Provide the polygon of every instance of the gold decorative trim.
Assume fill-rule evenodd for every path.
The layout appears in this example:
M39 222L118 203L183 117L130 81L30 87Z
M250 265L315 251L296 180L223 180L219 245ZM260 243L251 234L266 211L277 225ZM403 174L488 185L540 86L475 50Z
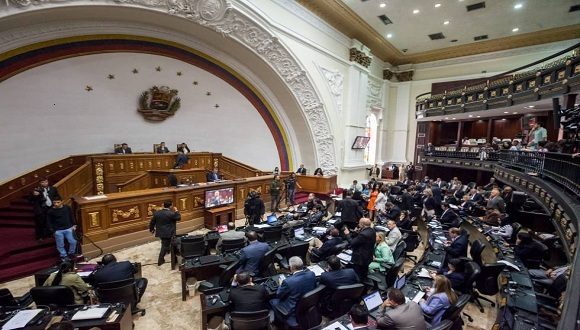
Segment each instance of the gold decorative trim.
M147 212L148 216L153 216L153 214L154 212L159 210L162 209L162 206L161 206L154 204L149 203L148 206Z
M372 59L363 52L355 48L350 48L349 53L349 59L351 62L355 62L361 65L366 68L370 67L371 61Z
M133 219L139 218L140 216L139 206L135 206L129 209L130 210L125 211L118 209L114 209L112 212L112 222L118 222L120 217L123 219L128 219L133 216Z
M103 195L104 193L104 167L102 162L99 162L95 163L95 178L97 195Z
M88 212L89 218L90 227L92 228L101 226L100 225L100 212Z

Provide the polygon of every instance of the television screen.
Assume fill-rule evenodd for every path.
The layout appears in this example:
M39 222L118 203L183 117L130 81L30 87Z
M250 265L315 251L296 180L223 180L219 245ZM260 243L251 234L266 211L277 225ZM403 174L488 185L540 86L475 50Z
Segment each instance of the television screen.
M370 137L362 136L357 136L352 146L352 149L365 149L367 146L370 140Z
M234 202L234 189L230 187L231 188L225 188L213 190L209 190L205 191L205 207L210 208L223 205L230 204Z

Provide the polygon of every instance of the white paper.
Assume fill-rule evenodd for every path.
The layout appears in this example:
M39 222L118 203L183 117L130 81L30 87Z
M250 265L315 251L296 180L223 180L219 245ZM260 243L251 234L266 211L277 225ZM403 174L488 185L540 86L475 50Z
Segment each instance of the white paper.
M87 277L92 274L93 271L83 271L81 272L77 272L77 274L81 277Z
M315 276L319 276L326 271L318 265L312 265L307 267L310 271L314 272Z
M340 217L341 216L341 212L335 212L334 216L336 217Z
M327 222L330 224L334 224L339 220L335 219L329 219Z
M441 262L439 261L433 261L429 264L432 264L430 265L437 268L441 266Z
M322 232L322 233L326 232L327 228L325 227L313 227L313 229L312 227L313 231L318 232Z
M347 330L347 328L337 321L329 325L322 329L325 330L334 330L338 329L343 330Z
M413 302L418 303L419 303L420 300L424 297L425 293L426 292L420 291L419 291L412 300Z
M97 319L102 318L109 309L108 307L102 308L97 308L99 307L95 308L88 308L87 310L83 310L77 311L71 319L72 321L79 320L84 320Z
M420 272L416 275L419 277L427 278L431 278L430 274L428 270L424 268L421 268Z
M22 328L26 326L29 322L41 312L44 311L41 309L33 309L29 310L21 310L8 321L2 328L2 330L8 330Z
M254 227L259 228L263 228L270 227L270 225L268 224L255 224Z
M338 258L344 261L349 262L350 262L352 257L350 257L352 256L344 253L341 253L337 255Z
M501 263L502 263L514 269L519 272L520 271L521 271L519 267L512 263L506 260L499 260L496 262Z

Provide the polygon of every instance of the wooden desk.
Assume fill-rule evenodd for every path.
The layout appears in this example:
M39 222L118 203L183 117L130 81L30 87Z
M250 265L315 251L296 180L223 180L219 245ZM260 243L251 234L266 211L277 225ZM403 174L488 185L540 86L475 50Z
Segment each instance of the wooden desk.
M192 183L206 182L206 168L193 168L191 169L178 169L158 170L154 170L148 171L150 178L150 188L166 187L170 185L167 179L170 174L176 175L178 185L182 180L188 180Z
M298 184L303 188L299 189L302 191L320 194L325 195L333 192L337 187L337 175L327 176L322 176L300 175L296 175Z
M235 215L235 206L227 206L211 209L205 210L204 215L204 222L205 228L213 230L219 225L226 225L230 222L234 222L236 218Z

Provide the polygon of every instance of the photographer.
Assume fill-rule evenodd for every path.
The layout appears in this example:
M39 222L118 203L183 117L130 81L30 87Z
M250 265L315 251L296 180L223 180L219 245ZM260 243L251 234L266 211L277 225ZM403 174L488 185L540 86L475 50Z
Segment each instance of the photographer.
M303 189L297 181L296 175L295 173L291 173L289 178L283 181L286 183L287 195L287 201L288 205L294 205L295 203L294 199L295 195L296 187L300 188L298 189Z
M252 225L260 223L265 212L265 206L263 201L260 197L259 192L251 191L248 196L244 204L244 213L248 221L249 225Z

